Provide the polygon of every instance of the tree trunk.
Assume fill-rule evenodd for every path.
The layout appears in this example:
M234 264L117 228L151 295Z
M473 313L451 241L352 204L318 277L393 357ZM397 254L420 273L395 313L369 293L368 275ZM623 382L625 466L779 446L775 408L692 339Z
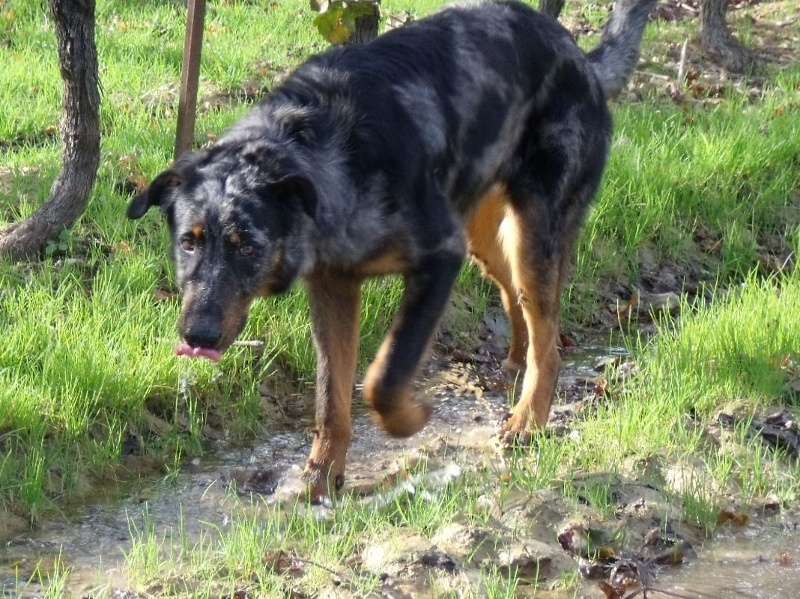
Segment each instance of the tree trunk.
M733 72L741 73L752 69L756 63L755 55L732 34L727 24L725 14L727 0L700 0L701 41L704 48L712 58L722 66Z
M98 169L100 153L99 86L97 53L94 39L95 21L95 0L47 0L55 21L60 70L63 81L61 130L62 140L62 169L51 187L49 199L26 220L0 233L0 254L9 255L16 259L31 257L41 252L49 240L57 236L63 229L71 227L85 210Z
M539 11L557 20L559 18L560 14L563 9L565 4L565 0L540 0L538 7Z

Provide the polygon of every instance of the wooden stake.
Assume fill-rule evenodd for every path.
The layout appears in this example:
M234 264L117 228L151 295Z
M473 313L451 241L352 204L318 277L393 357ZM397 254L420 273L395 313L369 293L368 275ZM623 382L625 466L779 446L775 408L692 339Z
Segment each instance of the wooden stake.
M182 68L181 85L178 110L177 132L176 136L174 156L176 160L185 152L192 148L194 134L201 56L206 0L188 0L188 9Z

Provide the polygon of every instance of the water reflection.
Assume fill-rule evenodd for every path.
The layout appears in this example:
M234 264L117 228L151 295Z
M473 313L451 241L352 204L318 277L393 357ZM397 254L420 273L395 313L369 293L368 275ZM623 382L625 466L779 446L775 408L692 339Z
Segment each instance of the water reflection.
M708 542L698 549L697 559L683 566L661 572L655 587L683 597L725 599L780 599L800 596L800 519L796 514L777 521L759 525L751 525L741 530L723 529L717 532L713 541Z

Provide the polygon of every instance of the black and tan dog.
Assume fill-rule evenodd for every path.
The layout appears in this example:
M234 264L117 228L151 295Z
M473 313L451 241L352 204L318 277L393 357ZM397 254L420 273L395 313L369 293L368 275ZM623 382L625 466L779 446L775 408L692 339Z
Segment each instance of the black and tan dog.
M138 219L152 206L159 206L169 222L178 285L183 295L178 354L218 359L242 330L253 298L283 292L301 278L307 287L317 356L316 435L306 469L311 498L320 498L342 485L351 429L350 413L359 334L360 284L365 277L402 272L405 286L400 310L365 378L364 394L380 425L392 436L411 436L427 422L431 407L412 398L411 383L435 330L464 257L469 252L499 286L513 333L507 366L526 369L521 395L503 431L512 435L546 424L560 368L558 343L560 294L570 267L572 246L604 170L612 126L606 98L621 88L633 70L646 18L655 0L619 0L598 47L585 55L558 23L515 1L455 6L387 34L366 45L333 49L310 59L208 149L185 155L131 202L127 215Z

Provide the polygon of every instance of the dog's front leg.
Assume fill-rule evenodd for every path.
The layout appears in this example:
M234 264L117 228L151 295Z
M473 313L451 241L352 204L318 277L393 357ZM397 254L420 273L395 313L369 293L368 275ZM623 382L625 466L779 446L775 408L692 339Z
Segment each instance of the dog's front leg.
M360 279L340 275L320 274L308 278L307 286L317 359L316 406L316 427L311 451L305 471L310 499L316 501L341 488L344 482L345 459L351 436L351 406L359 336L360 304Z
M394 320L391 329L367 373L364 384L365 399L374 411L377 422L392 436L405 437L412 435L424 426L430 416L431 408L428 404L414 401L411 391L411 382L443 312L452 286L463 260L463 254L441 252L434 255L429 255L405 276L405 287L400 309Z

